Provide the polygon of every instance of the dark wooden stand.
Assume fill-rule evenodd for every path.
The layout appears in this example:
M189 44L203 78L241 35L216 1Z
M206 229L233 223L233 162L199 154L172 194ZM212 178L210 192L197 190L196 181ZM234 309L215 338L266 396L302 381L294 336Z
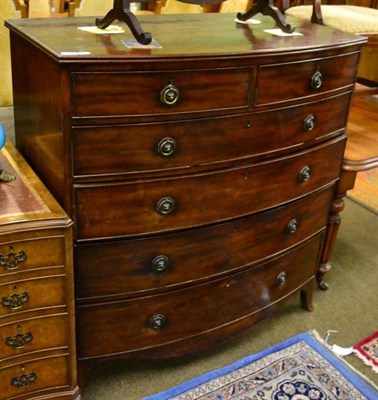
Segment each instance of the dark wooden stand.
M98 17L96 20L96 26L101 29L105 29L107 27L115 20L117 20L125 22L133 34L136 40L140 43L144 45L151 43L152 39L151 33L147 32L143 32L138 20L134 14L130 10L130 0L114 0L113 7L106 15L101 21Z
M240 13L237 14L237 18L242 21L246 21L254 16L259 13L272 17L282 31L286 33L290 33L294 32L295 26L286 23L285 19L283 15L278 8L273 5L273 0L258 0L256 4L248 11L244 14Z

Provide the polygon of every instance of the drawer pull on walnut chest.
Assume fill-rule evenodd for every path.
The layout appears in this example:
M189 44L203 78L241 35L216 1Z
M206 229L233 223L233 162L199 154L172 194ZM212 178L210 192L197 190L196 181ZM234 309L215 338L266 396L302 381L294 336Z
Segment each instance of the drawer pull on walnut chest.
M167 215L173 213L175 209L175 202L173 198L169 197L163 197L157 202L156 209L157 212L162 215Z
M320 89L323 84L323 76L322 74L319 70L315 72L311 78L310 84L312 89L315 90L316 90Z
M276 283L280 286L286 283L287 282L287 278L288 276L286 272L284 271L282 272L278 275L276 279Z
M8 308L12 310L18 310L22 308L22 306L30 300L29 294L27 292L23 292L20 294L15 292L12 295L3 297L1 303L2 306ZM15 291L17 290L16 288Z
M155 257L152 262L152 267L155 272L159 272L159 273L164 271L168 268L169 264L169 258L165 255L159 255Z
M165 157L169 157L174 155L176 151L176 142L173 138L169 137L165 137L160 140L157 146L157 152L160 156Z
M30 343L33 339L32 333L28 332L24 334L20 333L16 335L13 337L10 336L6 338L5 344L16 349L20 349L24 348L26 344Z
M0 254L0 266L5 268L8 271L13 271L17 269L22 263L26 261L27 257L25 252L21 250L17 253L14 251L12 246L11 245L9 253L5 255Z
M19 388L25 388L29 386L29 385L37 380L37 377L35 373L33 372L32 372L28 374L23 374L17 377L12 378L11 380L11 384Z
M179 90L170 80L169 84L162 89L160 95L161 102L165 105L169 106L173 106L179 99Z
M156 314L152 316L149 321L149 326L154 329L159 329L163 328L166 323L166 318L164 315L160 314Z
M303 124L303 128L305 132L309 132L313 130L315 127L315 118L313 114L309 114L304 120Z
M299 174L299 181L302 183L306 182L310 179L311 175L311 170L309 166L304 166L306 167L303 167Z

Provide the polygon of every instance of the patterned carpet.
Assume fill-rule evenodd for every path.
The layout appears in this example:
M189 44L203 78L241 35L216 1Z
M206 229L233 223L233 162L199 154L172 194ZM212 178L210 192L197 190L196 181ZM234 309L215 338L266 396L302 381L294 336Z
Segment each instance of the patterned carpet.
M206 374L161 393L144 399L145 400L306 400L370 400L378 398L378 390L360 375L355 372L343 361L328 350L318 339L318 334L313 331L298 335L282 343L255 355L244 358L229 366Z

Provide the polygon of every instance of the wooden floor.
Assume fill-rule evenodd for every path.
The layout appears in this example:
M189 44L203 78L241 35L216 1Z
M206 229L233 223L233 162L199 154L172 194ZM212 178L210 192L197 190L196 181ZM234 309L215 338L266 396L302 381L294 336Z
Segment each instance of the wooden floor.
M347 128L348 143L345 158L352 160L360 160L372 157L378 155L378 95L364 96L354 95L350 110ZM356 183L354 189L348 192L348 196L378 213L378 168L358 173Z
M348 144L345 156L349 159L356 159L367 158L378 154L378 95L362 96L354 95L352 100L347 127Z

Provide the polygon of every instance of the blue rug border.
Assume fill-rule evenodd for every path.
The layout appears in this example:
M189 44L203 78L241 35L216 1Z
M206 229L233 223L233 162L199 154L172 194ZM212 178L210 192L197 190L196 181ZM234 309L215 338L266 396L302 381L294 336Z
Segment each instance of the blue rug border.
M340 359L328 349L310 332L304 332L290 338L258 353L244 357L233 363L219 369L211 371L180 384L165 391L144 398L141 400L167 400L184 392L193 388L198 385L242 367L263 357L303 340L310 346L320 354L343 375L365 396L369 399L378 398L378 393L372 385L366 381L344 361Z

